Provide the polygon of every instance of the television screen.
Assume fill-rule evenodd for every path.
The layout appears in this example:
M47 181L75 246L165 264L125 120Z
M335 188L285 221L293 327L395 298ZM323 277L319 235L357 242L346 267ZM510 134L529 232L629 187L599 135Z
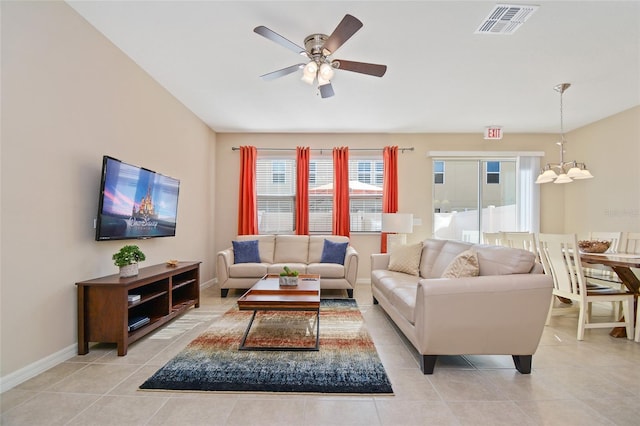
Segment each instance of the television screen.
M96 229L96 240L137 239L160 237L175 236L179 187L179 180L163 175L147 169L129 164L105 155L103 159L102 175Z

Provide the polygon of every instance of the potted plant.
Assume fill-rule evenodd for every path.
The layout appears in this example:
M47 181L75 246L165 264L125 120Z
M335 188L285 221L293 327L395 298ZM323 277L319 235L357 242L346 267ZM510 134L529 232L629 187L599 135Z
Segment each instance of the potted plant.
M284 286L296 286L298 283L298 277L299 273L295 270L291 270L288 266L284 266L284 271L280 273L279 280L279 285Z
M120 277L130 277L138 274L138 262L146 260L146 258L143 252L135 245L124 245L117 253L113 254L112 259L114 260L114 264L120 268Z

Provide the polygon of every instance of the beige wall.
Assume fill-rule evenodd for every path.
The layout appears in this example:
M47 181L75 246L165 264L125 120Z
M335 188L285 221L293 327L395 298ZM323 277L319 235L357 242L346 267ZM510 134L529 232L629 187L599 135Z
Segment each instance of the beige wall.
M579 234L591 231L640 231L640 106L599 121L570 133L566 147L566 159L585 162L595 178L566 186L564 202L564 221L563 232L574 232Z
M202 260L203 281L212 279L214 269L212 259L213 171L215 134L196 117L63 2L2 2L2 26L1 241L1 373L3 378L39 360L74 350L77 340L75 282L117 272L110 258L125 242L94 242L93 220L96 216L102 155L106 154L181 179L177 236L136 242L148 257L142 266L160 263L168 259Z

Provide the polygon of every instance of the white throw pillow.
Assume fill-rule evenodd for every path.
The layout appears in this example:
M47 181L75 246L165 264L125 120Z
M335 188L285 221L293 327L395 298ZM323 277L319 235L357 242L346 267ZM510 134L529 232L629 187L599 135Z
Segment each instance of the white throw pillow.
M419 276L419 266L422 250L422 242L416 244L400 246L391 252L388 270L392 271L401 272L416 276Z
M474 250L466 250L455 257L442 274L442 278L474 277L479 275L479 264L477 254Z

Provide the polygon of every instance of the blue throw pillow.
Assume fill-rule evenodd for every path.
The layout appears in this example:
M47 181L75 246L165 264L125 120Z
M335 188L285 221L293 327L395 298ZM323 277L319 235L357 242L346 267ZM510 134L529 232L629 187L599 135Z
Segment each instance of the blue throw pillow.
M346 253L348 242L341 243L333 242L329 240L325 239L324 242L323 250L320 262L323 263L334 263L343 265Z
M232 241L234 254L234 264L245 263L260 263L260 258L258 244L258 240L249 240L245 241Z

